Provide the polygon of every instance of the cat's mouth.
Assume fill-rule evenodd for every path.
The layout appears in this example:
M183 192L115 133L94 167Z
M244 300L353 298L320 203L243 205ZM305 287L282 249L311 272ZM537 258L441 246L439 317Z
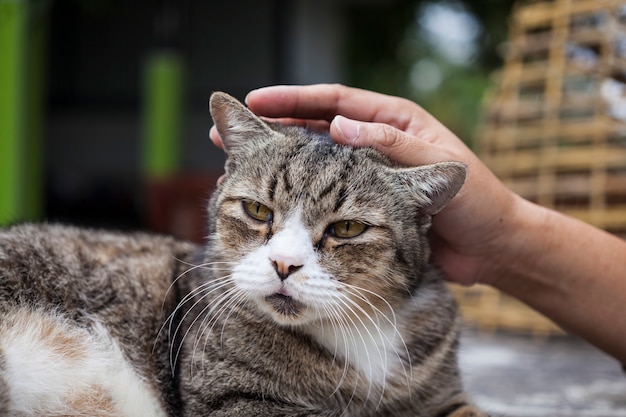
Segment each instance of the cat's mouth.
M269 303L279 314L286 316L295 316L299 314L304 307L304 305L298 301L289 296L279 293L275 293L275 294L265 297L265 301Z

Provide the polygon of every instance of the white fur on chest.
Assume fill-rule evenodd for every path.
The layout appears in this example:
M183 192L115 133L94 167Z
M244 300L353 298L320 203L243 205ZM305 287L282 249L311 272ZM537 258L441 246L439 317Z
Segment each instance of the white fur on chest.
M405 344L396 324L386 318L379 317L375 319L366 318L354 323L340 325L328 323L308 330L313 338L335 356L344 360L360 372L368 381L371 386L385 386L388 378L395 377L405 378L409 369L402 368L407 366L401 358L407 357Z
M0 373L8 386L10 415L25 416L62 415L118 416L133 417L166 416L158 399L140 378L125 359L120 349L102 325L95 324L92 332L74 326L60 317L26 310L20 310L0 318L0 346L3 363Z

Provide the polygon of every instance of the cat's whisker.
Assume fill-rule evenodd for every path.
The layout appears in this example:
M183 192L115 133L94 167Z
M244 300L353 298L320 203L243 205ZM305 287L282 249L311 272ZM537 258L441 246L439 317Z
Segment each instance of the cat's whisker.
M211 281L206 282L200 285L193 289L187 294L182 298L178 305L182 306L195 297L201 292L208 289L211 291L220 289L233 283L231 275L230 274L219 278L219 280Z
M393 352L398 360L398 362L402 368L402 370L408 385L412 380L412 374L410 371L410 356L405 342L400 332L391 320L375 306L370 303L365 297L357 293L351 292L352 295L366 302L374 310L377 317L383 317L392 326L393 334L391 337L382 331L378 323L356 302L348 298L348 301L364 314L374 327L383 342L382 345L385 357L381 359L385 365L383 371L385 375L388 373L388 356L387 345L391 346ZM408 363L408 368L394 341L394 337L398 337ZM383 379L382 389L377 408L382 404L386 387L386 378ZM372 335L368 329L368 334ZM362 320L360 322L365 325ZM410 390L408 394L410 395Z
M351 349L347 346L352 346L355 351L359 345L366 346L364 335L358 330L357 323L351 318L356 316L365 328L365 325L356 313L346 315L344 309L352 309L343 300L344 308L336 304L324 304L323 306L327 314L328 319L333 327L334 334L338 334L337 327L346 348L343 349L345 357L343 357L344 367L340 380L332 394L333 395L337 392L343 383L348 373L349 365L352 361L351 354ZM350 404L356 392L361 373L357 372L354 388L351 396L347 403ZM335 338L334 347L334 359L337 355L338 343L339 338ZM366 349L366 356L370 362L371 360L370 350ZM370 372L367 379L371 381L372 374ZM360 340L360 344L357 340L357 335Z
M360 327L365 330L370 340L375 340L374 336L359 314L354 310L352 306L356 307L362 314L368 317L378 332L382 334L376 323L370 318L362 307L348 297L342 297L338 299L347 310L346 316L352 324L352 329L356 331L361 340L363 348L365 348L365 352L369 366L368 373L368 389L366 397L368 399L373 388L373 378L374 380L372 357L365 337L352 317L355 317L361 325ZM384 393L386 385L387 361L387 357L386 344L383 344L382 352L378 343L374 344L379 359L384 364L383 373L383 377L381 393L381 398Z
M233 301L229 307L229 311L226 317L224 318L220 335L220 346L223 346L223 338L226 325L229 319L233 312L239 313L238 307L245 303L247 298L245 294L239 291L235 295L233 298ZM203 347L203 354L206 350L207 339L205 339L205 343ZM215 327L216 322L214 323L209 331L210 334L214 325Z
M341 315L336 309L331 306L324 305L323 307L327 314L333 332L336 334L337 327L341 333L343 340L346 341L347 337L346 331L344 327L344 321L341 316ZM331 396L338 392L348 373L349 367L349 351L345 350L348 357L342 358L343 364L343 371L340 379L334 390L330 395ZM333 363L337 359L338 347L338 340L336 337L333 355Z
M356 286L344 283L342 283L348 290L351 294L367 303L370 308L374 311L377 316L382 318L391 325L395 333L400 339L405 350L406 358L410 365L410 356L405 342L397 325L397 318L394 310L390 303L383 297L374 292L361 287ZM391 318L380 309L373 304L367 297L361 293L364 292L375 296L386 304L393 318Z
M222 288L230 283L231 278L227 277L223 277L217 282L206 283L200 286L200 290L197 288L191 291L185 298L184 304L195 297L199 297L199 299L188 309L180 320L178 325L174 332L174 334L170 336L172 341L175 341L178 334L179 330L186 319L196 306L202 303L203 299L207 297L213 292ZM189 326L182 337L181 342L176 351L176 354L172 358L172 351L170 354L170 365L173 371L174 370L183 345L183 341L184 341L199 317L196 317ZM177 307L176 310L182 308L182 300Z
M345 317L337 307L338 306L327 306L327 307L335 335L337 326L346 346L351 338L352 345L356 347L356 338L351 330L352 328L349 323L346 322ZM342 374L332 393L328 396L331 397L339 393L339 391L347 377L350 369L350 364L352 360L349 349L345 349L345 357L342 358L343 364ZM358 389L360 379L360 373L358 372L354 372L355 378L352 391L349 398L340 397L344 405L344 409L342 415L346 414L355 396ZM338 338L335 341L335 358L337 354L337 346Z
M192 299L203 291L207 289L207 287L216 287L212 289L217 289L219 286L228 284L228 282L226 281L222 283L218 282L210 281L202 284L198 286L192 290L179 301L177 305L167 318L159 329L157 333L157 337L155 339L155 345L166 325L168 325L168 334L171 338L173 320L176 315L179 311L188 301Z
M359 293L364 292L373 296L377 298L383 302L388 308L392 315L392 319L388 319L385 314L384 316L387 320L391 320L390 324L396 327L397 319L394 309L391 305L386 299L375 292L362 287L357 286L344 282L340 282L341 286L355 290L359 292ZM382 312L371 303L369 304L382 314Z
M222 294L218 299L213 302L208 304L198 315L195 321L201 317L203 317L202 321L198 326L199 329L196 333L196 338L193 345L192 356L192 363L195 363L196 352L202 340L204 340L202 351L205 352L206 348L206 344L208 341L208 337L212 332L213 327L217 324L224 312L228 310L232 311L232 306L237 304L241 294L237 291L236 287L232 287ZM220 346L222 346L222 341L220 338ZM203 364L203 372L204 370L204 362Z
M188 293L176 306L160 327L155 338L155 341L153 345L153 351L157 343L160 338L162 333L167 325L168 329L168 336L170 348L170 366L172 374L174 373L175 369L175 365L172 359L172 350L174 346L174 342L176 338L178 330L182 324L180 322L175 330L176 331L172 332L172 327L174 323L174 319L178 313L186 303L192 297ZM201 293L203 289L208 283L205 283L193 289L190 293L196 294Z
M186 304L195 298L200 296L205 297L210 294L214 292L233 285L233 280L230 274L221 277L217 280L205 282L189 291L181 300L176 308L182 308ZM195 304L187 310L190 311L197 305L197 301Z
M338 299L339 303L337 306L341 312L337 316L341 318L341 323L346 323L346 329L352 342L352 346L356 353L359 345L364 347L364 351L366 360L369 365L369 369L366 376L368 381L368 388L366 398L369 398L373 386L372 383L373 376L372 367L372 357L366 341L366 338L361 331L354 318L358 319L364 329L366 326L359 316L346 301L347 297L342 297ZM351 404L356 394L358 387L360 378L359 376L360 372L357 372L353 390L347 405ZM346 348L346 362L350 361L349 354L350 350ZM343 336L347 348L349 340ZM373 338L370 332L366 329L369 334L370 338ZM357 342L357 335L360 340L360 343ZM379 355L381 357L379 348L377 347Z
M189 328L185 331L177 348L174 354L174 347L179 331L183 326L184 321L189 314L192 309L199 304L204 297L204 294L192 307L191 309L187 310L179 322L174 331L172 336L171 326L168 332L173 343L171 343L170 356L170 366L173 374L184 344L184 342L190 330Z
M406 344L397 326L397 319L394 308L391 305L385 298L374 292L365 288L345 283L341 283L344 287L353 291L352 294L364 301L366 301L376 314L385 319L393 328L400 339L404 348L409 367L411 366L411 358ZM391 318L367 299L367 297L362 293L366 293L376 297L386 305L392 317Z
M189 273L194 271L198 269L207 269L207 270L211 269L216 265L225 265L229 267L236 266L237 262L223 261L211 261L205 262L198 264L196 264L182 260L176 259L181 263L185 265L189 266L189 268L182 272L173 280L173 284L177 283L180 279Z
M205 331L207 336L212 333L212 330L226 310L232 310L232 306L238 304L238 301L242 296L241 292L234 286L227 290L216 299L207 305L207 307L200 312L199 316L204 315L203 319L199 326L199 330L196 335L196 339L193 351L195 352L200 343L201 339L205 339ZM220 346L222 345L222 341L220 338ZM208 310L208 314L204 313Z
M176 355L175 362L177 362L178 356L184 341L192 330L197 322L201 317L205 318L209 315L205 315L205 311L209 311L213 308L211 304L206 304L200 311L191 322L188 327L181 340L181 345L178 350ZM187 310L181 321L181 323L185 322L186 318L190 315L196 306L200 304L203 300L209 296L212 291L208 291L200 297L197 301L191 308ZM193 366L195 363L195 345L191 356L190 367L191 367L190 372L194 373L193 372ZM176 331L178 333L178 327Z
M350 294L363 301L373 310L376 316L381 318L391 325L393 332L393 337L397 337L404 352L401 353L394 342L386 333L381 330L379 326L371 316L364 311L362 307L350 300L355 305L359 308L374 326L381 337L385 341L393 348L394 353L398 359L408 383L412 380L411 365L411 359L409 351L401 332L397 327L396 317L394 312L389 303L382 297L378 296L380 299L384 300L391 310L393 316L393 320L391 319L377 307L370 302L367 298L360 293L361 290L376 295L375 293L352 285L346 285ZM384 344L385 349L387 344ZM388 353L385 351L385 355Z
M156 339L158 340L165 327L168 326L168 335L172 336L171 335L172 325L175 317L178 312L184 305L187 301L193 297L192 294L201 292L202 290L208 283L205 283L193 289L192 292L181 299L170 314L164 321L158 331Z
M177 277L173 279L166 292L163 298L163 302L161 308L164 309L164 304L167 299L169 294L174 287L178 285L179 281L186 275L198 269L208 269L212 266L216 264L225 264L229 266L233 266L237 264L234 262L212 261L208 262L204 262L200 264L194 264L179 258L175 258L177 262L191 267L180 273Z
M334 321L335 321L334 312L326 305L324 304L320 306L320 308L316 309L316 314L317 318L316 322L320 324L321 334L325 334L326 331L330 331L335 332L336 328ZM332 364L334 365L337 359L338 345L335 339L334 348L332 354L333 360ZM324 326L327 320L331 330L326 330ZM322 316L322 310L324 314Z

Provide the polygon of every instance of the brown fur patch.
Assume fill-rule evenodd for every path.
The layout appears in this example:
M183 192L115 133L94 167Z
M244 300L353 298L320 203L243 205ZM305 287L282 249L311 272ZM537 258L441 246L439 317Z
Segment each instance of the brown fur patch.
M104 388L97 386L92 386L82 390L72 393L70 397L66 399L67 404L74 412L78 416L105 417L122 417L122 414L117 411L112 398Z
M88 347L85 337L88 334L84 331L75 327L71 327L61 319L57 319L52 316L24 309L17 309L15 312L2 319L2 330L0 334L4 334L9 330L20 332L30 328L33 337L38 340L55 355L72 360L80 360L86 357L85 352Z

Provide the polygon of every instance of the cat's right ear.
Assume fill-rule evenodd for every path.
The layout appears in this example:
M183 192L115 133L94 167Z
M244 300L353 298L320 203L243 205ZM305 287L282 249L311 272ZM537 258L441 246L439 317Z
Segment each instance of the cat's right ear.
M228 156L229 162L236 158L240 154L251 148L251 141L263 138L269 138L271 134L271 129L258 117L254 114L244 105L232 96L222 92L214 92L211 96L209 102L209 109L215 125L223 144L224 150Z

